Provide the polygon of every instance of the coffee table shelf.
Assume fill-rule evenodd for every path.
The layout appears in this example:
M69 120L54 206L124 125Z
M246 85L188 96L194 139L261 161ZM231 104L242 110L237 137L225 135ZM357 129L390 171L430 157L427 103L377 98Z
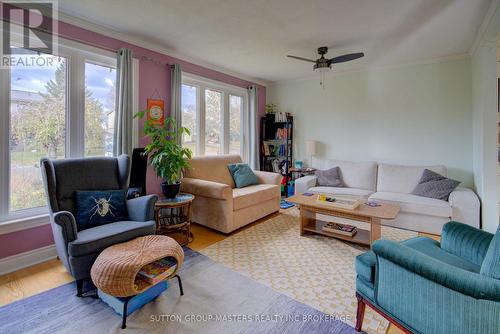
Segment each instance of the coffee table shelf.
M324 231L322 229L327 222L319 220L314 221L309 223L302 229L305 231L311 232L315 234L318 234L343 240L355 243L366 245L370 246L370 231L363 229L357 228L357 233L351 237L350 236Z

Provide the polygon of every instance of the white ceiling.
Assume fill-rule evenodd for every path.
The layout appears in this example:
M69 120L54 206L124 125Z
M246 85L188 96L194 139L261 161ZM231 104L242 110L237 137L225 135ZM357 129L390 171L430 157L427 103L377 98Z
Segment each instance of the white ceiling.
M336 65L334 70L339 71L411 63L467 53L472 45L491 0L259 0L165 0L161 1L135 0L59 0L59 11L113 30L139 40L149 42L171 51L176 55L183 55L192 60L199 60L229 71L271 82L301 78L313 75L312 64L285 58L289 54L315 59L317 46L329 46L329 58L348 52L365 52L366 57L352 62Z

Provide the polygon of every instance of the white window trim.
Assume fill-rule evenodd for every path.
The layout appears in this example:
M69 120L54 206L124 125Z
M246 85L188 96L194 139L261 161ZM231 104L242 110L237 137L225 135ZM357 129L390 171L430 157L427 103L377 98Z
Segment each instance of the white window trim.
M67 131L65 157L82 157L84 152L84 91L82 85L85 81L85 61L105 66L116 67L116 54L102 49L59 37L57 55L68 59L67 78L67 94L66 127ZM6 167L0 168L0 189L9 189L5 191L0 191L0 235L48 224L48 207L32 208L9 212L10 170L10 153L9 149L10 131L10 89L2 89L0 93L0 160ZM134 115L139 109L139 68L138 59L133 59L133 97ZM0 87L10 87L10 70L1 69L0 74ZM133 121L133 139L134 147L139 147L139 119ZM69 98L70 94L76 95L76 98Z
M229 108L229 96L237 96L242 98L243 104L240 117L241 122L240 155L245 162L248 156L245 143L247 134L245 132L247 127L245 123L246 121L245 113L248 113L248 93L246 89L236 86L227 84L200 76L193 74L182 72L182 84L197 87L197 107L196 114L198 134L197 138L196 149L197 155L205 155L205 90L210 90L220 92L222 96L221 135L222 133L221 144L224 154L229 153Z

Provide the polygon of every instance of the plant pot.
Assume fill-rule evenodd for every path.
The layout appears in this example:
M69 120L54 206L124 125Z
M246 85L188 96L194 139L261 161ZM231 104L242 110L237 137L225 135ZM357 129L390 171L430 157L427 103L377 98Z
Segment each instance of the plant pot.
M275 114L273 113L268 113L264 116L266 117L266 121L269 123L274 123L275 119Z
M166 198L175 198L179 192L181 183L179 182L178 182L174 184L169 184L165 182L163 182L162 184L161 182L161 187L162 191Z

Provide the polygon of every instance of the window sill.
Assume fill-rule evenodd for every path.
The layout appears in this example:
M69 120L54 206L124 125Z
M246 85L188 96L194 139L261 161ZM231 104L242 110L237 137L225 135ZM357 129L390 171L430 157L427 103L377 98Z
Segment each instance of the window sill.
M11 233L28 229L49 224L50 224L49 215L47 214L39 214L41 215L36 215L29 217L9 220L0 222L0 235L5 234Z

